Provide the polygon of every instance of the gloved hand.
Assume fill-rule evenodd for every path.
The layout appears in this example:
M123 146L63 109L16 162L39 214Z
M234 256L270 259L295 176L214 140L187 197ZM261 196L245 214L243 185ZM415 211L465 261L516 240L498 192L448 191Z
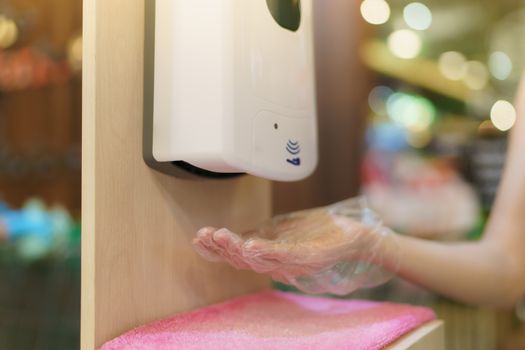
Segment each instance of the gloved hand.
M389 279L392 275L380 267L388 245L382 244L390 231L382 226L381 222L367 206L364 200L360 198L337 203L331 206L298 212L277 217L257 229L239 235L226 229L204 228L199 231L194 242L194 247L199 254L210 261L225 261L239 269L251 269L257 272L269 274L275 280L293 285L306 292L313 293L322 293L347 294L359 288L375 286Z

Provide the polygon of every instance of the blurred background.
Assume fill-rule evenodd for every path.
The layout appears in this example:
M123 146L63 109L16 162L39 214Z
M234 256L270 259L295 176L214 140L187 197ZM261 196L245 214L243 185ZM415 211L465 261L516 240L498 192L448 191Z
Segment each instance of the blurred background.
M5 1L0 2L0 252L0 349L77 349L79 345L80 284L80 155L81 133L81 58L82 2L78 0L27 0Z
M525 61L525 4L517 0L427 0L419 2L400 0L315 0L316 39L321 161L317 172L306 181L290 184L274 183L274 206L277 213L328 204L362 193L382 216L388 225L403 233L433 240L475 240L481 237L498 185L506 151L508 135L517 119L513 98ZM77 349L79 344L80 256L80 217L82 4L80 0L1 0L0 10L0 349ZM507 312L498 312L454 303L396 279L384 287L359 292L350 296L431 305L446 322L447 349L525 349L525 304Z
M314 176L301 183L274 185L274 206L279 213L332 203L359 194L366 195L371 206L380 213L387 225L405 234L441 241L476 240L481 237L497 190L505 157L508 137L517 118L513 100L525 61L525 2L514 0L378 0L344 1L315 1L321 163ZM499 312L458 304L399 280L395 280L384 286L352 294L350 298L386 300L431 306L446 323L446 349L525 349L525 309L523 304L508 312Z
M361 162L361 191L368 196L370 202L383 216L388 225L404 233L434 240L474 240L480 238L497 190L505 155L508 136L517 118L513 99L523 68L525 49L523 39L525 9L520 1L429 1L423 2L366 0L360 4L360 16L367 24L368 36L359 44L359 54L364 65L374 74L367 98L368 109L365 136L367 146ZM375 291L361 292L377 298L431 305L445 321L447 337L447 349L525 349L523 326L523 306L518 306L513 312L501 313L456 304L400 281L396 281Z

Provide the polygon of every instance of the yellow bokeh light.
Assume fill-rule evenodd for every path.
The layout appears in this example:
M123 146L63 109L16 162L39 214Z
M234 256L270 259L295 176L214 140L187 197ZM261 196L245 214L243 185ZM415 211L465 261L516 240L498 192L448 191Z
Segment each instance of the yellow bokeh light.
M450 51L442 54L439 59L439 69L442 74L447 78L454 81L460 80L464 77L465 73L466 63L467 61L464 55L458 52L454 51Z
M486 87L488 83L489 77L488 69L483 63L476 61L471 61L466 63L465 68L465 74L463 78L464 83L472 90L480 90Z
M412 147L417 148L423 148L429 145L433 138L433 134L432 133L429 129L425 129L425 130L413 132L409 132L407 136L407 141Z
M515 124L517 115L516 110L513 105L509 102L504 100L498 100L493 106L491 110L491 120L495 127L502 131L507 131L511 129Z
M70 42L68 50L68 59L70 64L74 71L79 71L83 68L82 67L83 47L82 36L77 36Z
M478 130L479 133L484 133L491 132L495 130L495 127L492 121L490 120L485 120L479 125Z
M16 24L13 20L6 17L0 14L0 48L6 49L12 46L18 39L19 32Z
M404 29L402 30L398 30L392 33L388 38L388 46L391 52L396 56L405 59L411 59L417 57L421 51L422 47L422 41L418 34L411 30Z
M362 17L370 24L378 25L386 23L389 20L391 11L390 12L390 7L386 1L382 0L364 0L361 5L360 9Z

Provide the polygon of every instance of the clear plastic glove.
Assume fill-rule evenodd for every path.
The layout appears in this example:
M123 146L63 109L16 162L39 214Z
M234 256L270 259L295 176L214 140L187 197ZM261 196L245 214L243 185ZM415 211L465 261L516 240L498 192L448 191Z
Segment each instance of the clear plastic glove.
M293 285L306 293L329 293L342 295L347 294L357 289L375 286L385 282L391 278L391 273L382 268L387 245L383 244L390 231L384 227L379 219L368 207L362 197L338 203L327 207L313 209L276 217L258 229L239 235L226 229L204 228L199 231L194 241L194 247L199 254L210 261L225 261L239 269L248 269L271 275L274 280ZM390 261L389 266L391 271L394 264Z

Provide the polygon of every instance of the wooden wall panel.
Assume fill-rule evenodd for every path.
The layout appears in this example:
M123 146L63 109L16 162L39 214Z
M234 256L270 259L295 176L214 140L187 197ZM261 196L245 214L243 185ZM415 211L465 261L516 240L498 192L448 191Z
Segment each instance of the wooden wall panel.
M144 0L84 0L83 158L82 211L82 349L91 349L135 326L173 313L191 309L269 286L269 280L251 273L235 271L224 265L206 263L191 250L190 242L197 228L206 225L227 226L236 229L246 229L270 215L271 191L269 182L249 177L226 181L191 181L172 178L157 173L146 167L141 157L142 121Z
M358 52L360 44L364 38L365 27L359 13L359 2L346 0L324 0L315 2L315 22L318 110L319 121L320 155L319 165L314 175L304 181L296 183L275 183L274 188L274 206L276 214L301 209L328 204L356 195L360 184L359 170L360 158L363 148L364 129L367 110L367 96L370 90L372 78L369 72L360 61Z

